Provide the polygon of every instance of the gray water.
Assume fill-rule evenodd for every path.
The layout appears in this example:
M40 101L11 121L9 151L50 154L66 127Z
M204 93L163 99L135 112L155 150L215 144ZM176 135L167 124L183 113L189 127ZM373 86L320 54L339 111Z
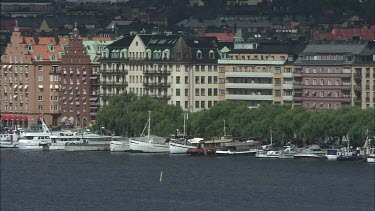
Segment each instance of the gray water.
M53 152L6 149L1 149L1 210L341 210L374 210L374 166L363 162L346 162L315 160L302 160L258 159L254 157L194 157L186 155L116 153L104 152L71 152L57 151ZM160 172L164 173L160 183Z

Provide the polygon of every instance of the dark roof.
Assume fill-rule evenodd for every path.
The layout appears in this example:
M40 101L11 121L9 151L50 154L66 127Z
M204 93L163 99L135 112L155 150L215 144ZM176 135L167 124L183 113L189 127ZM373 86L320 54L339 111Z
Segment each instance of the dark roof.
M108 49L118 49L122 48L129 47L129 46L133 40L135 36L136 35L130 35L132 36L127 36L107 46Z
M198 49L207 48L216 48L218 47L217 42L218 44L218 41L216 37L188 37L190 38L186 38L186 42L189 47L194 48L200 48Z
M260 43L257 48L258 49L235 49L231 52L246 53L279 53L292 54L296 55L300 53L305 49L306 45L306 44L301 42L297 43L291 42L293 43Z

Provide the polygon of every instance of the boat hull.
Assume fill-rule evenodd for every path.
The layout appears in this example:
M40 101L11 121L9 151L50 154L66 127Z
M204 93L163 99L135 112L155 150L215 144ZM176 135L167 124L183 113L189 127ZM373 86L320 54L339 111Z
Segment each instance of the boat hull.
M168 153L169 151L169 144L165 143L161 144L162 143L157 143L145 142L131 139L130 141L129 139L130 148L130 152L149 153Z
M321 159L322 157L318 155L314 154L296 154L295 156L294 154L294 159Z
M225 150L221 148L190 148L189 150L188 148L187 154L197 156L214 155L215 155L217 150Z
M371 155L369 155L366 160L367 160L368 163L375 163L375 154Z
M108 144L68 144L65 146L65 150L68 151L109 151L110 149L110 145Z
M172 154L187 154L188 149L196 148L195 146L191 146L177 143L170 143L169 146L169 152Z
M221 150L218 150L214 153L218 156L228 156L232 155L237 156L253 156L255 155L257 151L252 150L240 151Z
M110 144L110 151L115 152L125 152L130 151L130 146L129 141L111 141Z
M1 141L0 144L0 148L19 148L19 142L15 142Z

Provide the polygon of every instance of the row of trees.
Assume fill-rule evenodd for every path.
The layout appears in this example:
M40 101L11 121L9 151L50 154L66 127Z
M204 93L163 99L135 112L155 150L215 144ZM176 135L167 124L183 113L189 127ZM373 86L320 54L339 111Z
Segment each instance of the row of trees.
M256 109L248 109L246 105L240 102L228 101L219 102L211 109L189 114L188 122L187 126L189 135L207 138L223 135L224 121L225 119L226 133L241 139L257 138L262 139L269 139L271 129L272 131L273 140L287 142L296 140L316 143L341 141L342 137L348 135L352 144L357 146L363 144L367 135L373 138L375 125L374 119L375 115L374 109L369 109L363 110L357 107L338 109L332 109L320 112L311 112L299 107L293 109L287 106L263 105ZM151 111L151 126L152 134L163 136L168 136L175 133L176 129L183 131L183 111L179 106L169 105L164 102L152 99L148 97L138 97L132 94L122 94L111 98L109 104L98 113L96 127L103 126L108 129L119 135L123 135L138 136L143 130L148 119L148 111Z

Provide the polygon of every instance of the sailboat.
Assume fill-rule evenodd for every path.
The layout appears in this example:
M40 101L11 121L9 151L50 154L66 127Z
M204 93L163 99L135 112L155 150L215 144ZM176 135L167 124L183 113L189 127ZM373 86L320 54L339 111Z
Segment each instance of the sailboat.
M130 152L153 153L164 153L169 152L169 143L167 143L165 138L157 136L151 135L150 134L151 115L151 111L149 111L149 116L148 121L142 133L141 137L134 138L130 138L129 141L130 148ZM147 127L147 136L144 135L144 132Z
M188 113L184 114L184 131L183 136L184 134L183 141L176 141L178 140L169 143L169 152L172 154L186 154L188 150L188 149L195 148L205 139L201 138L196 138L188 139L185 137L186 133L186 122L188 119Z
M270 145L268 145L264 146L264 151L257 151L256 156L258 158L279 158L280 155L280 151L276 150L272 150L273 143L272 134L272 129L270 129L270 141L271 141Z

